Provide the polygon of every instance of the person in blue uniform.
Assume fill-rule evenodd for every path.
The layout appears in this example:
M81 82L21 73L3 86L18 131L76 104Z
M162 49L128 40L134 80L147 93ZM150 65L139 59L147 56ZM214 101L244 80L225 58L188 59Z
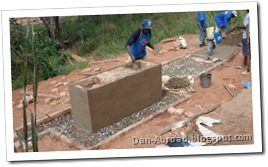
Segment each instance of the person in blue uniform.
M207 25L207 20L205 11L198 11L197 14L197 24L199 28L199 45L200 47L205 46L205 41L207 33L206 31L207 27L208 23Z
M143 22L142 27L135 29L129 38L128 39L125 46L127 50L130 60L134 63L137 60L144 59L146 55L146 46L151 47L149 48L154 49L154 47L150 42L151 38L152 22L150 19L145 19Z
M216 15L215 15L214 19L216 24L216 32L223 32L225 29L225 33L228 34L230 33L230 29L228 23L231 19L232 18L237 17L237 12L235 11L224 11L226 12L222 12Z

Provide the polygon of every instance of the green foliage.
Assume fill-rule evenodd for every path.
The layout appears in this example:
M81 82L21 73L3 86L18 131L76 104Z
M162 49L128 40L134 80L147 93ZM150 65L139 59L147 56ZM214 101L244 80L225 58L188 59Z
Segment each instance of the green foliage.
M84 61L80 62L77 62L73 64L69 64L71 63L65 65L61 65L59 68L59 72L64 75L68 74L72 71L76 70L77 69L82 69L88 66L88 62Z
M68 57L70 54L68 50L61 49L61 45L59 41L49 38L47 32L44 28L40 26L36 26L35 36L36 36L35 50L38 67L38 72L37 79L38 81L45 80L49 78L60 74L59 71L59 65L68 64ZM11 53L12 77L12 88L15 89L23 87L21 70L22 72L23 57L27 55L28 65L30 67L34 67L34 55L32 51L33 48L31 39L32 35L29 31L29 26L24 27L20 25L13 21L11 21L10 24L11 48L12 52ZM34 69L30 68L28 73L32 73ZM29 83L29 81L26 82Z
M186 34L196 34L199 32L196 21L196 12L175 12L171 13L155 13L133 14L104 15L77 16L73 17L63 17L60 22L63 36L71 40L72 45L76 50L78 55L83 56L97 56L101 59L108 58L115 55L121 54L126 52L125 43L133 31L137 28L141 27L142 22L145 18L149 18L153 21L152 42L154 44L166 38ZM245 11L238 11L238 17L230 21L230 27L232 28L237 27L238 23L242 23ZM214 16L221 11L206 11L209 26L215 26L214 20ZM84 44L79 39L79 33L82 29Z
M84 64L76 64L72 65L69 61L70 57L70 53L69 49L76 52L79 56L90 57L90 56L99 59L106 59L121 54L126 53L125 45L129 37L134 30L142 26L142 23L145 18L150 18L153 22L152 38L151 43L155 44L164 39L171 37L187 34L198 34L199 30L197 26L196 17L196 12L174 12L170 13L154 13L132 14L103 15L73 16L60 17L60 26L62 38L69 41L67 50L62 50L59 41L49 38L47 32L42 24L36 25L34 27L37 34L36 45L36 50L38 62L38 80L40 81L61 74L66 74L71 71L71 70L86 65ZM11 45L12 49L17 51L21 54L28 54L29 66L33 66L33 57L29 51L22 53L22 49L27 50L31 49L30 41L26 41L27 28L23 27L16 23L11 21L10 26ZM12 83L13 89L21 87L21 60L13 50L12 52L11 58L12 68ZM236 29L238 25L243 23L243 19L246 11L242 10L238 12L238 17L230 20L229 24L231 29ZM215 26L214 20L214 16L222 11L207 11L208 26Z

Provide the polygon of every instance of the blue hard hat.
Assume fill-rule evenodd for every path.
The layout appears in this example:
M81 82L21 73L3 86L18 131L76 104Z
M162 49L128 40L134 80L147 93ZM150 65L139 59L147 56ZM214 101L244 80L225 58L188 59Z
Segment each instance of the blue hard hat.
M152 21L149 19L145 19L143 23L144 28L147 29L152 29Z

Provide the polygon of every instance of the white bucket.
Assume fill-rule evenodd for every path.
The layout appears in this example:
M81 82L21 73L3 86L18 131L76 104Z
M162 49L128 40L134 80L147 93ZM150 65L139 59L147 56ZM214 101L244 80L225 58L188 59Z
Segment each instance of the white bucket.
M183 37L179 37L180 45L181 48L187 48L187 44L185 39Z
M207 39L210 39L208 40L214 39L214 27L208 27L207 30Z

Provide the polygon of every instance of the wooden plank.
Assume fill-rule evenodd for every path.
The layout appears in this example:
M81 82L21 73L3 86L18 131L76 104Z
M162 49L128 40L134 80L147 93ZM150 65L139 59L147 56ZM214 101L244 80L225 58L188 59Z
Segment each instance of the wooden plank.
M230 93L233 98L234 96L234 95L227 85L224 83L223 84L226 90Z

